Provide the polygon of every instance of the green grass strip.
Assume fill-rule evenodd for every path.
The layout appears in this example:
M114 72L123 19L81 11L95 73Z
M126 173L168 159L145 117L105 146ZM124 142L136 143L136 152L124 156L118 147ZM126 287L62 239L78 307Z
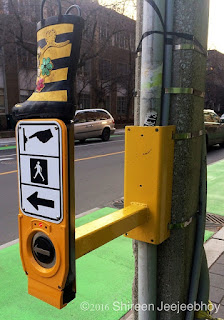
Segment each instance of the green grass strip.
M122 236L81 258L77 260L76 264L77 272L77 298L71 302L63 310L58 310L51 306L27 294L27 278L22 269L19 254L19 248L18 244L11 246L0 251L0 280L1 284L0 297L1 304L0 309L0 319L11 320L57 320L61 319L72 320L111 320L120 319L128 310L119 307L121 303L131 303L132 281L134 273L134 260L132 250L132 240ZM76 220L76 227L82 225L112 212L116 211L116 209L110 208L105 208L80 218ZM89 307L88 311L83 311L80 306L82 302L86 302Z
M3 150L16 149L16 146L3 146L5 147L0 147L0 151Z
M208 173L207 177L208 181L207 204L207 212L216 214L224 216L224 200L223 196L224 186L224 160L223 160L208 166Z

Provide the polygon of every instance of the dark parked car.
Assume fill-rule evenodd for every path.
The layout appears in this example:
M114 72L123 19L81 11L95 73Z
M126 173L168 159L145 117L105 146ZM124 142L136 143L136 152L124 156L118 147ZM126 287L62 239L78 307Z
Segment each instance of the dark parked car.
M207 147L217 144L218 144L222 147L224 147L224 120L219 117L213 110L205 109L204 112L204 118L206 134L206 139Z

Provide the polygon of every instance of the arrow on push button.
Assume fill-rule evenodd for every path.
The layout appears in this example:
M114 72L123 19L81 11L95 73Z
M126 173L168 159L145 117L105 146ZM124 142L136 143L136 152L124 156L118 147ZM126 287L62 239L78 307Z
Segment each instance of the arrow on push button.
M38 253L46 256L50 257L50 251L46 250L43 249L38 247L38 245L35 245L35 246L33 250L37 255Z

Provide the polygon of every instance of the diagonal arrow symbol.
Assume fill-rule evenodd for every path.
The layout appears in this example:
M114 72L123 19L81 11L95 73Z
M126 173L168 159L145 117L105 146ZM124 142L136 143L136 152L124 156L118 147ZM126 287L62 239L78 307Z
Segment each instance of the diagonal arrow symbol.
M27 198L27 199L33 206L36 210L39 210L39 207L37 206L43 206L51 208L54 208L54 202L53 200L49 200L41 198L38 198L38 192L34 192L32 195Z

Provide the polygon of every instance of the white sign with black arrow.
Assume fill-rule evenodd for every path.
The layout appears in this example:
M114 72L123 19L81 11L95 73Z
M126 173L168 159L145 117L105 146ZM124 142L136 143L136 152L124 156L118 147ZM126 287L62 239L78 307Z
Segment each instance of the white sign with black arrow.
M22 212L26 215L57 223L59 223L63 218L63 196L62 173L62 131L60 125L57 121L38 121L33 120L29 121L20 121L17 127L18 164L18 168L20 201L20 207Z

